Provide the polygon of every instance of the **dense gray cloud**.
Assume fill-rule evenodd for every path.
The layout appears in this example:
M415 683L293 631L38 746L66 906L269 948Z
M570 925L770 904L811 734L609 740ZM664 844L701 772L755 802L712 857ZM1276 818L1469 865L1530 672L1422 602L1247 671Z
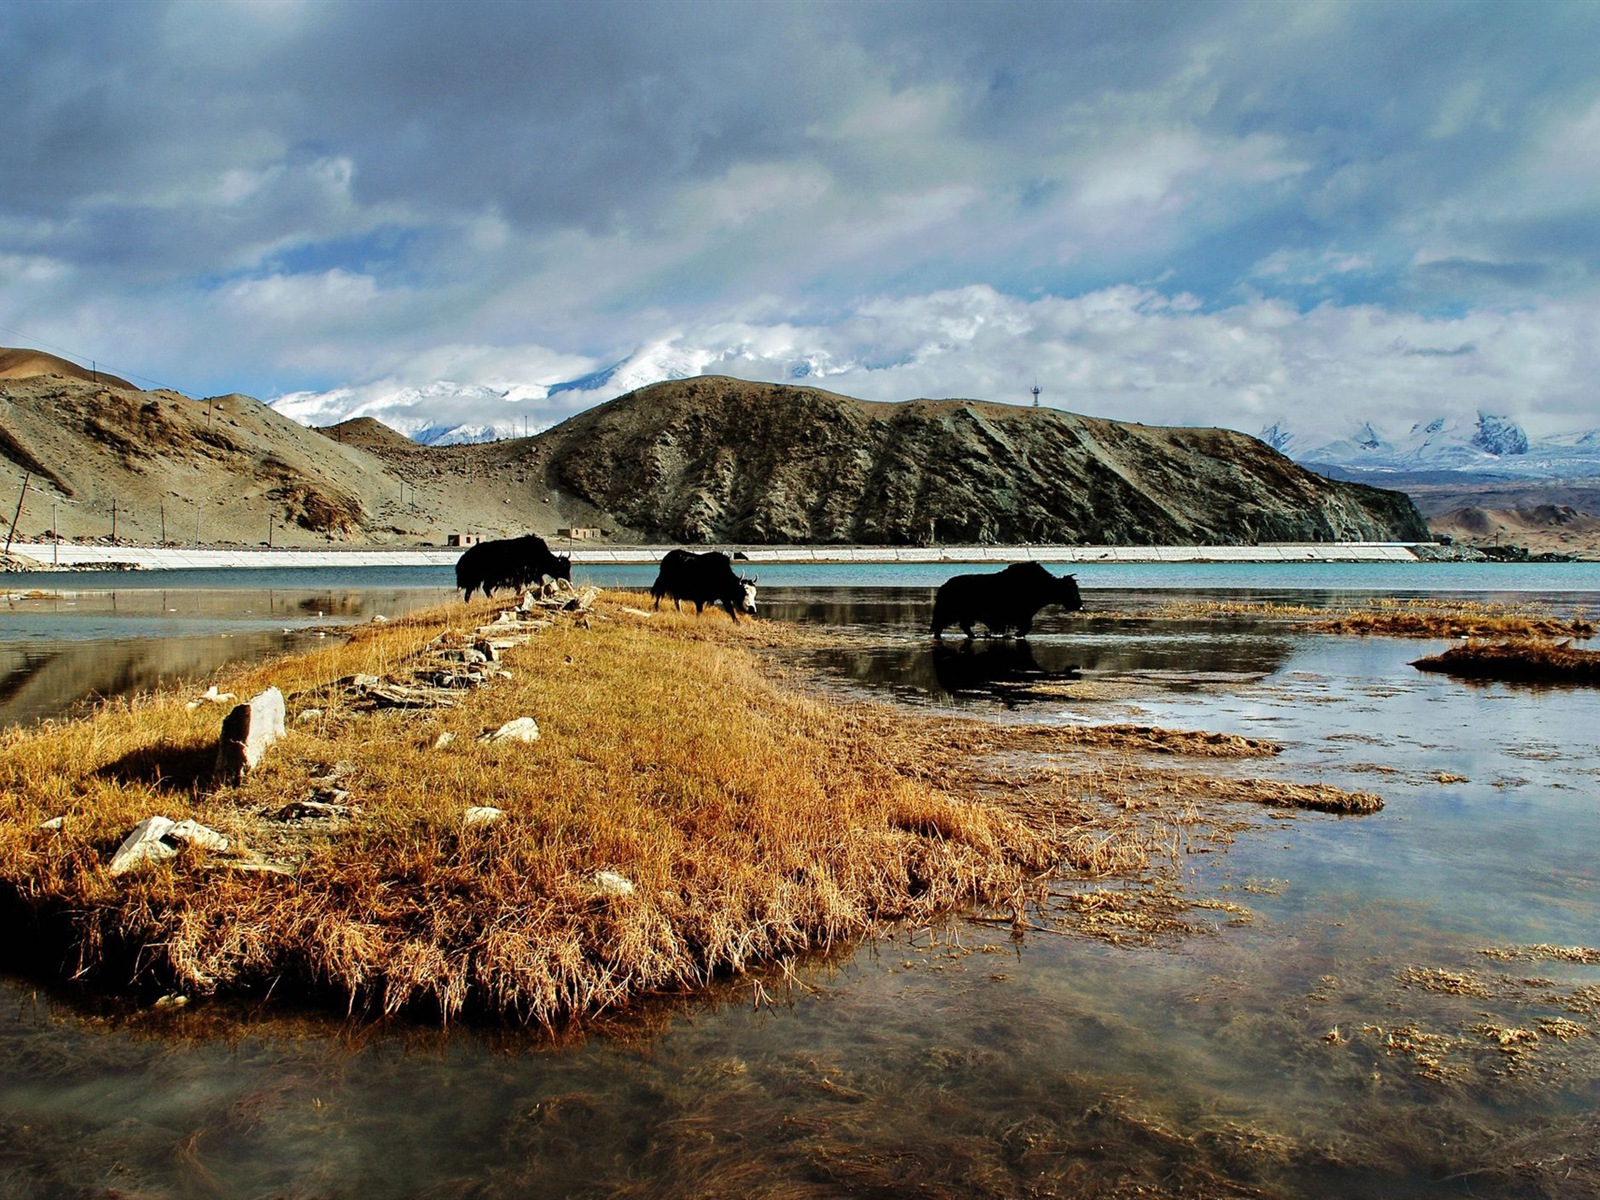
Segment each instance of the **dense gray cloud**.
M669 344L678 362L785 378L799 367L860 393L988 394L1045 371L1060 405L1153 421L1334 421L1443 403L1496 406L1551 423L1593 404L1580 381L1500 353L1510 326L1559 346L1600 311L1600 86L1590 61L1600 17L1593 5L1230 3L322 3L309 0L96 4L0 2L0 64L8 131L0 151L0 326L192 391L403 388L449 379L537 393L548 384ZM1041 319L1041 313L1134 293L1146 299L1091 329ZM1216 340L1228 314L1271 314L1271 337ZM1330 352L1329 328L1381 330L1382 337L1339 340L1340 370L1293 370ZM1428 323L1460 320L1501 331L1436 329ZM1437 374L1473 360L1493 372Z

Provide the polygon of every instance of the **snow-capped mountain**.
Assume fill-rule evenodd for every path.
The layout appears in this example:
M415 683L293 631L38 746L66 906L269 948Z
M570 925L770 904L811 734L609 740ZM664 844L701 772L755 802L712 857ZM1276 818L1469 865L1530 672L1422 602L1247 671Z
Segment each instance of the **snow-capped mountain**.
M1383 474L1413 474L1421 472L1476 473L1511 478L1543 479L1600 477L1600 429L1533 439L1514 421L1505 416L1480 412L1475 423L1467 424L1443 417L1413 425L1402 432L1383 432L1371 422L1362 423L1346 437L1330 441L1314 442L1299 437L1282 421L1261 430L1260 438L1301 464Z
M444 380L412 387L391 379L321 392L295 392L267 401L272 408L303 424L322 427L358 417L370 417L422 444L439 445L525 436L543 431L585 408L653 383L698 375L737 362L738 350L718 354L663 341L645 345L626 358L575 378L546 382L494 384L465 384Z

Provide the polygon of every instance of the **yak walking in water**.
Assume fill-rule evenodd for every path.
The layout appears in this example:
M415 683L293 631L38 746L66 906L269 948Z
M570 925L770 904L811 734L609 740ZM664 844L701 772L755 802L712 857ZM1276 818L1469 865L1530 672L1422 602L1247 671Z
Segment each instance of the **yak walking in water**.
M694 603L698 615L708 605L722 605L736 623L740 611L753 616L756 612L756 575L747 580L735 574L729 556L720 552L693 553L683 549L674 549L666 554L661 563L656 581L650 589L657 609L663 597L672 599L676 608L681 600Z
M545 577L571 580L571 561L569 556L556 556L536 534L518 538L481 542L465 551L456 563L456 584L464 593L464 599L470 600L475 590L481 589L486 597L501 588L524 589L538 583Z
M954 576L941 585L936 594L932 623L932 635L938 640L947 626L957 623L969 639L973 637L973 622L981 622L994 634L1003 635L1014 631L1017 637L1026 637L1038 610L1049 605L1058 605L1069 611L1081 610L1082 602L1074 576L1055 577L1034 561L1009 566L994 574L969 574Z

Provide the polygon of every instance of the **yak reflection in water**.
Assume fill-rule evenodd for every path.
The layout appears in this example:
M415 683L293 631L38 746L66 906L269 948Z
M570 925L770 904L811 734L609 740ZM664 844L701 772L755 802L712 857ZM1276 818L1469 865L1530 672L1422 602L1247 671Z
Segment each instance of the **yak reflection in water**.
M1037 661L1030 643L1023 639L1004 639L986 642L936 643L931 648L932 667L938 686L949 695L958 697L991 696L1010 707L1045 696L1042 685L1081 678L1078 666L1046 667Z

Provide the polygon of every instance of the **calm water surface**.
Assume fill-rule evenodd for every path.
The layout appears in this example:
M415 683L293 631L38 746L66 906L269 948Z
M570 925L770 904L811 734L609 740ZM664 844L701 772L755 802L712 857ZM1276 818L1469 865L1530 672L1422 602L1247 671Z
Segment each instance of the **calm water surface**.
M805 665L842 691L1006 721L1131 721L1270 737L1286 747L1261 773L1381 793L1387 808L1365 819L1242 810L1231 846L1191 846L1183 867L1187 888L1220 904L1210 933L1141 949L954 920L676 1003L559 1044L524 1032L353 1028L319 1018L206 1006L168 1017L97 1008L14 981L0 984L0 1196L890 1196L1169 1195L1306 1197L1591 1196L1600 1173L1600 968L1547 959L1497 960L1483 949L1600 945L1600 699L1594 690L1467 686L1408 666L1439 643L1323 637L1224 619L1149 626L1136 613L1196 588L1311 602L1351 593L1506 595L1593 613L1600 580L1592 573L1479 575L1479 586L1366 585L1362 576L1227 575L1222 583L1079 568L1088 609L1133 614L1116 620L1048 617L1028 643L929 644L930 581L894 577L818 590L762 567L764 616L847 627L860 649L810 657ZM14 614L44 642L113 623L78 640L106 647L200 621L179 636L237 638L248 621L264 636L438 601L443 586L283 586L202 600L179 588L135 611L119 577L114 610Z

